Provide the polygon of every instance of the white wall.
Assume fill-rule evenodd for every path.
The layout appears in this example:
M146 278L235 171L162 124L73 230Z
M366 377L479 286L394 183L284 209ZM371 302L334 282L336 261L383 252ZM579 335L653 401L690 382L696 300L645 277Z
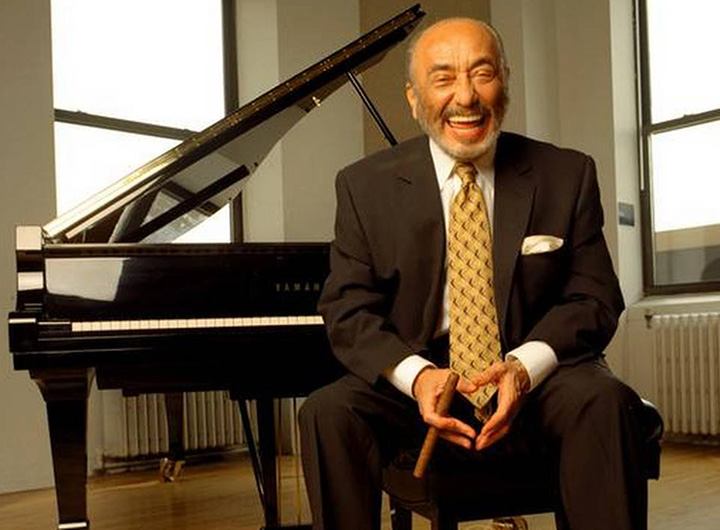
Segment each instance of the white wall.
M363 153L363 106L350 84L346 84L330 96L300 122L282 141L283 167L285 236L287 241L328 241L333 238L335 194L334 181L338 169L360 158ZM279 22L280 74L283 79L295 74L356 39L360 32L358 0L338 2L330 0L279 1Z
M332 238L334 215L334 177L339 168L362 156L362 106L347 84L309 113L287 134L266 159L247 185L244 197L245 233L247 241L326 241ZM309 66L357 38L359 31L359 14L357 1L308 0L301 2L290 0L243 0L238 3L238 20L240 84L240 101L244 103Z
M279 83L278 15L277 0L238 0L236 22L238 41L238 93L240 105L246 103ZM283 191L281 174L282 154L280 146L276 146L246 184L243 196L243 207L245 239L249 241L282 241L284 237L283 208Z
M618 270L627 305L635 303L643 297L642 254L639 187L640 181L639 146L638 141L635 56L632 0L610 1L613 112L614 128L614 166L616 189L616 200L634 205L636 223L634 227L618 226L617 239Z
M50 34L50 9L48 0L3 0L0 4L0 115L0 203L0 291L1 295L0 314L0 453L0 493L52 485L51 462L44 403L37 388L25 372L14 372L8 347L6 315L15 305L16 282L15 277L14 228L16 224L43 224L55 216L53 148Z

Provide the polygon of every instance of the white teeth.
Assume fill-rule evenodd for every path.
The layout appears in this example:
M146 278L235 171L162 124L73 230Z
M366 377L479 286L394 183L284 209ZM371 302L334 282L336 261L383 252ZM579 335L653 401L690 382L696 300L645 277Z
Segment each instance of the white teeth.
M468 123L472 122L481 121L483 118L483 116L455 116L450 118L447 120L451 122L462 123Z

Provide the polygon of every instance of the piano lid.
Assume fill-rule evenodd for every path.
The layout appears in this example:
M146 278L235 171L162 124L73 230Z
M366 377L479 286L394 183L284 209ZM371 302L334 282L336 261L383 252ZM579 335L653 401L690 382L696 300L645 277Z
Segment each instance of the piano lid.
M425 14L417 4L274 88L202 131L194 134L177 146L144 165L43 227L46 239L55 242L170 242L204 220L222 207L240 191L241 181L253 172L272 148L290 128L347 80L346 73L357 73L380 61L388 50L406 37Z

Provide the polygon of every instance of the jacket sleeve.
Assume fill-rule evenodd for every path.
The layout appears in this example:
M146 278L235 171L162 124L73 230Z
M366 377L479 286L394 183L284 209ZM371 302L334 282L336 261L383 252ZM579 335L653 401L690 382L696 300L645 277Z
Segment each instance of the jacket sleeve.
M351 186L351 181L342 170L336 179L337 206L335 228L335 237L330 250L330 273L325 283L318 305L318 310L323 317L334 354L347 369L373 385L384 370L399 363L404 358L416 352L399 337L387 316L392 302L392 287L379 279L374 271L372 243L368 241L365 225L368 221L359 208Z

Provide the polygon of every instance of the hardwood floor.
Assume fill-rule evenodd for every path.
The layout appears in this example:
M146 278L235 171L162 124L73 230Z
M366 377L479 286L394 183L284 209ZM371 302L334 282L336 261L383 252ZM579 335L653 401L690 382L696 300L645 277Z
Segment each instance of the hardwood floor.
M90 480L88 501L92 530L196 530L256 530L262 525L262 514L256 494L249 461L245 456L238 456L218 462L186 467L179 482L161 484L155 471L143 471L95 477ZM653 530L715 530L720 528L720 448L668 444L663 447L662 480L650 483L650 505L649 528ZM0 495L0 528L16 530L48 530L56 527L54 493L52 489ZM290 458L282 462L283 521L287 523L306 522L310 518L304 493L299 495L295 490L297 480L296 465ZM554 526L552 515L528 517L531 530L553 530ZM488 527L484 522L461 524L462 530L474 530ZM430 528L426 521L418 519L415 527L424 530ZM386 509L383 528L389 528ZM301 508L299 512L296 508L299 499Z

